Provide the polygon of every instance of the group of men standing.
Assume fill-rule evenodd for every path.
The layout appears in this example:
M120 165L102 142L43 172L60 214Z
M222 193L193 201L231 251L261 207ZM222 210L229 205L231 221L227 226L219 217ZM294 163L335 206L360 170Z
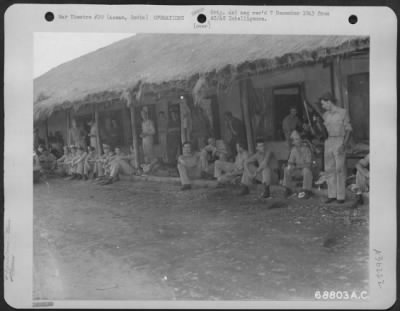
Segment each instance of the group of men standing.
M250 191L250 185L256 181L263 184L262 198L271 198L270 186L274 175L271 165L272 153L267 147L263 140L256 141L256 152L250 156L245 147L242 122L234 117L229 111L226 115L227 124L232 136L229 145L235 152L235 161L228 161L224 154L219 154L213 138L209 138L208 145L199 152L192 152L192 143L188 142L183 143L183 153L178 159L178 168L183 190L191 189L191 179L202 177L207 171L212 163L214 170L213 178L218 181L218 188L229 182L240 180L241 188L240 195L247 195ZM325 203L337 203L341 204L345 202L346 184L346 151L352 129L347 111L337 105L333 96L329 93L325 93L320 97L319 102L324 112L322 116L327 135L324 144L324 162L328 193ZM313 155L310 145L300 137L298 129L301 125L296 109L292 108L289 115L283 121L282 128L289 144L290 152L287 165L284 170L282 184L286 198L294 193L293 177L302 177L302 188L298 194L298 198L309 198L312 194L313 176L311 168L313 159ZM358 189L365 189L365 185L369 180L369 173L365 173L369 164L369 155L357 164L357 177Z

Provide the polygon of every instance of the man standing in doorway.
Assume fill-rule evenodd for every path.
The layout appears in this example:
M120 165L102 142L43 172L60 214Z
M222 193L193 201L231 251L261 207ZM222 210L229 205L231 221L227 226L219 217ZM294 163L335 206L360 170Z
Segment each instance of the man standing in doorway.
M293 108L290 108L290 113L283 119L282 126L283 132L286 140L290 148L292 146L290 136L293 131L299 129L297 128L301 128L301 122L297 115L297 110L295 107L291 107Z
M93 120L92 120L88 122L88 124L90 127L90 131L88 135L90 138L90 145L91 147L96 149L96 150L100 149L98 148L97 139L97 126L95 121Z
M153 151L153 141L155 133L155 129L153 121L149 119L148 108L144 106L141 112L142 120L142 132L140 135L141 139L142 137L142 142L144 158L145 164L148 164L152 162L154 156Z
M237 154L236 145L239 142L243 142L245 141L244 128L241 120L233 116L233 115L230 111L226 111L228 112L225 112L225 116L226 126L230 137L230 141L228 143L230 150L234 156Z
M335 100L331 94L327 91L320 99L321 106L326 111L323 115L324 123L328 133L328 137L325 143L325 152L324 156L325 168L325 172L328 173L327 181L328 189L328 197L325 203L331 203L335 201L341 204L344 203L345 197L346 175L345 159L346 157L345 152L352 129L347 111L346 110L335 105Z

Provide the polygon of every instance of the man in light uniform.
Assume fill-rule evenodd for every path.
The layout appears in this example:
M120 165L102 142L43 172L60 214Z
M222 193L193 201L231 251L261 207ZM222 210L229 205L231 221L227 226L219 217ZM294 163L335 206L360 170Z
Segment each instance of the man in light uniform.
M369 192L369 167L370 163L369 154L368 154L356 164L357 173L356 174L356 182L354 186L353 187L353 191L356 192L357 198L357 202L360 204L364 204L363 200L362 193L367 192Z
M325 172L328 173L327 181L328 189L328 197L325 203L331 203L335 201L341 204L344 203L345 198L346 174L345 159L346 157L345 152L349 137L352 130L348 114L346 110L335 105L333 96L329 93L325 93L320 99L322 108L326 111L323 115L324 123L328 133L328 137L325 143L325 152L324 156L325 168Z
M178 162L177 166L182 186L180 190L187 190L191 189L191 179L195 179L201 177L202 170L200 158L200 153L192 153L192 146L190 142L185 142L182 146L182 154L178 158Z
M237 141L236 146L237 155L234 162L229 162L225 160L215 160L214 176L218 182L218 187L221 187L223 184L231 182L238 176L242 176L244 168L244 163L248 157L248 153L243 144Z
M272 153L266 149L264 141L260 140L256 142L256 153L250 156L244 163L244 170L241 182L243 186L241 191L238 195L246 195L250 193L249 187L254 179L260 180L264 186L264 192L260 195L264 198L270 198L270 187L272 174L271 163ZM255 162L257 165L256 167Z
M303 176L303 183L302 190L299 194L299 198L307 198L311 195L312 181L312 170L311 172L312 155L311 151L308 145L304 142L302 140L298 132L297 131L293 131L290 137L292 141L293 146L291 150L288 162L288 166L284 170L283 186L285 187L285 196L287 197L293 192L292 177L297 176Z
M108 177L102 185L107 185L119 180L119 174L130 176L132 176L136 171L131 162L135 159L133 147L130 147L131 153L127 155L122 152L119 147L115 147L115 154L112 159L110 163L110 173Z
M216 159L220 159L225 157L225 153L223 149L218 149L216 140L212 137L211 137L207 139L207 144L205 147L201 149L200 154L200 163L202 171L201 173L201 177L204 178L212 177L212 173L214 170L214 166Z

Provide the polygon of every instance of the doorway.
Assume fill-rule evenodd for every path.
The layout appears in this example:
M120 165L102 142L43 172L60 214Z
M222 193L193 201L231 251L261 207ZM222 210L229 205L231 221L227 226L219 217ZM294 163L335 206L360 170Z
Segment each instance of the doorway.
M369 73L359 73L359 74L348 75L348 91L349 109L349 113L353 130L352 133L353 139L357 142L362 141L369 140L369 120L370 116L369 105Z
M282 125L283 120L289 113L291 107L297 108L297 114L300 120L302 120L303 112L301 89L301 85L297 84L295 85L291 85L278 87L273 89L273 108L274 118L273 116L274 124L274 140L286 140L283 132Z

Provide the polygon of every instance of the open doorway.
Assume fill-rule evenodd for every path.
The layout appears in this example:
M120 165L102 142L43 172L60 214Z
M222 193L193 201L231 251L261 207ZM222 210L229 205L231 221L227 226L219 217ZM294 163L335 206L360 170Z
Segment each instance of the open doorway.
M369 141L369 121L370 117L369 108L369 73L359 73L359 74L348 75L348 91L349 109L349 113L353 130L352 135L356 142L365 141Z
M273 89L273 94L274 128L274 140L286 140L283 132L282 125L283 120L289 113L291 107L297 108L297 113L300 120L302 120L303 114L302 97L300 84L296 84L294 85L280 86Z

